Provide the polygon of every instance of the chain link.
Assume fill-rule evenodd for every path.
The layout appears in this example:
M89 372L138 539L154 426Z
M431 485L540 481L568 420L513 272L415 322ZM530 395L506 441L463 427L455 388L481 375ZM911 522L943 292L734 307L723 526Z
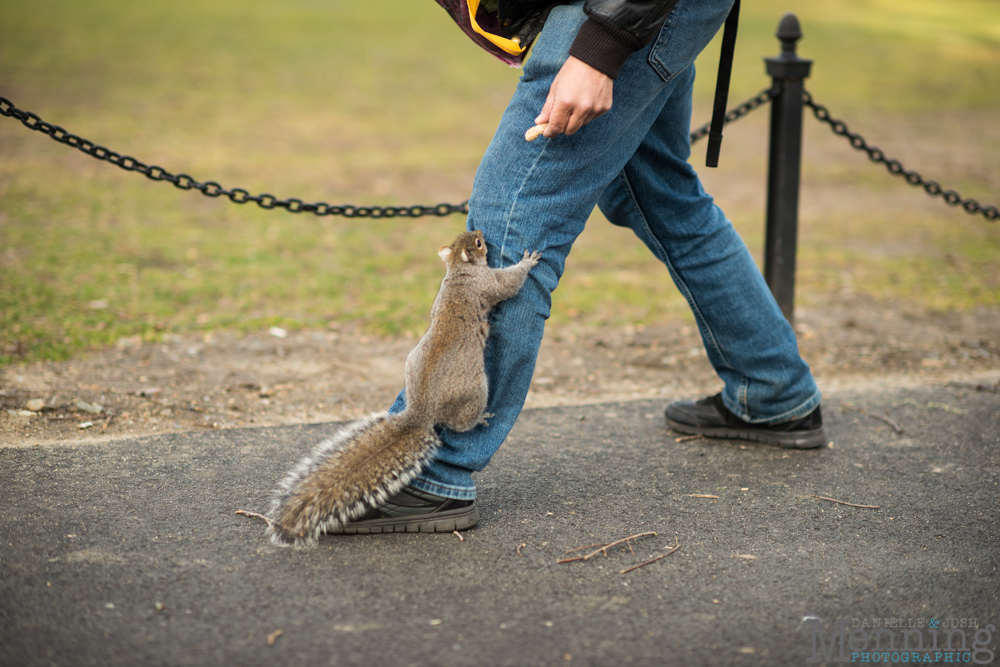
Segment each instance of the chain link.
M762 91L756 96L748 100L727 112L725 118L725 124L732 122L746 115L751 111L771 101L773 96L777 92L777 88L770 88ZM711 122L705 124L690 134L690 143L694 143L708 135L710 131Z
M332 205L324 202L306 203L296 198L280 199L270 194L251 195L247 190L240 188L227 189L215 181L200 182L186 174L173 174L162 167L147 164L131 156L123 155L68 132L64 128L44 121L36 114L19 109L8 99L0 96L0 115L14 118L30 129L46 134L56 141L68 145L96 158L113 164L125 170L138 172L155 181L168 181L181 190L197 190L206 196L214 198L224 196L234 203L241 204L252 202L267 210L279 208L292 213L310 213L320 216L337 215L349 218L380 218L437 216L442 217L455 213L468 214L468 200L459 204L440 203L435 206L374 206Z
M123 155L75 135L56 125L44 121L36 114L19 109L8 99L0 96L0 115L14 118L30 129L46 134L56 141L73 147L100 160L106 161L128 171L136 171L155 181L168 181L181 190L196 189L206 196L214 198L224 196L236 204L255 203L260 207L268 210L280 208L292 213L311 213L318 216L337 215L349 218L361 217L378 218L437 216L442 217L455 213L468 214L468 200L458 204L441 203L435 206L374 206L332 205L324 202L306 203L296 198L280 199L268 193L253 195L243 188L226 189L215 181L199 182L187 174L174 174L159 166L146 164L132 156ZM880 149L868 145L864 138L850 131L843 121L832 118L827 108L815 102L809 92L803 91L803 103L811 108L815 117L830 126L834 134L846 137L854 148L865 151L873 162L884 164L891 174L903 177L911 185L923 187L929 196L941 196L948 205L959 206L971 214L980 214L990 221L1000 219L1000 211L996 206L979 204L976 200L963 197L954 190L942 188L937 182L924 179L918 172L906 170L898 160L887 158ZM778 89L768 88L726 113L725 124L733 122L772 100ZM710 122L689 133L692 145L709 134Z
M953 206L959 206L971 214L982 214L988 221L994 221L1000 218L1000 211L996 206L979 204L975 199L964 198L954 190L944 189L937 182L924 179L918 172L906 170L898 160L887 158L880 149L868 145L864 138L857 134L851 132L843 121L832 118L827 108L815 102L809 92L803 91L803 103L811 108L815 117L830 126L834 134L846 137L853 148L866 152L871 161L883 164L891 174L903 177L909 184L922 187L928 195L943 198L946 203Z

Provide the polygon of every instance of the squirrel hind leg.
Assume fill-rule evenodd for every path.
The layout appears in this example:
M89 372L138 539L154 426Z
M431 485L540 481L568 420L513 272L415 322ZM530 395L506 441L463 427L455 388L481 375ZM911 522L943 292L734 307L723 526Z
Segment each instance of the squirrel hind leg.
M447 428L455 432L464 432L469 431L481 425L488 426L487 418L495 416L486 411L489 396L487 378L484 372L479 370L480 380L462 392L453 392L450 396L446 395L439 398L440 402L436 413L440 419L436 424Z
M457 420L453 420L440 424L444 427L455 432L464 432L469 431L479 426L489 426L487 419L495 416L494 413L482 412L469 418Z
M444 406L442 413L448 415L447 419L440 421L439 425L455 432L464 432L469 431L480 425L489 425L486 419L495 415L485 411L486 404L485 395L481 399L456 401Z

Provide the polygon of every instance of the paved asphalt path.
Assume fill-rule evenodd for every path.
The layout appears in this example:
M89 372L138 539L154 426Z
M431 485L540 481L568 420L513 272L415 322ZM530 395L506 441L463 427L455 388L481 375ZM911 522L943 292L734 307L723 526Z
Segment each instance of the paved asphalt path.
M236 509L264 510L275 481L316 442L336 430L335 424L173 434L92 445L0 449L0 665L801 665L846 663L875 648L875 623L891 626L879 636L886 664L902 664L903 624L908 647L931 663L1000 664L1000 394L941 386L835 394L823 403L830 446L810 452L715 440L677 440L664 426L661 402L636 402L527 411L489 469L478 476L481 523L461 541L453 534L325 537L315 550L280 549L265 542L262 522L233 514ZM657 534L609 549L607 557L559 564L568 548L610 542L650 530ZM677 552L626 574L620 572L680 544ZM893 419L902 433L849 405ZM813 493L879 509L852 507L814 498Z

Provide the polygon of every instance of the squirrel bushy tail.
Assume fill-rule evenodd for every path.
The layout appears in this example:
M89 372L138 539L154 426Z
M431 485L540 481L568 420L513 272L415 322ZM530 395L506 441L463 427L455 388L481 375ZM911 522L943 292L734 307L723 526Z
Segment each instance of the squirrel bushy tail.
M301 547L315 545L320 535L359 517L375 506L380 505L414 479L434 456L441 443L433 428L414 418L406 412L391 415L386 412L376 413L346 427L334 436L322 442L282 479L270 510L270 540L276 545Z

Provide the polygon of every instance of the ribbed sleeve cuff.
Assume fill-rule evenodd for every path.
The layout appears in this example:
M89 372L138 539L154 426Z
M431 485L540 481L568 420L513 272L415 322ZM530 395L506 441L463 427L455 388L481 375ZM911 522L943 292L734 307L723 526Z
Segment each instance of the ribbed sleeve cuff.
M569 54L614 79L618 78L619 70L633 52L643 47L640 40L628 32L589 17L581 27L570 49Z

